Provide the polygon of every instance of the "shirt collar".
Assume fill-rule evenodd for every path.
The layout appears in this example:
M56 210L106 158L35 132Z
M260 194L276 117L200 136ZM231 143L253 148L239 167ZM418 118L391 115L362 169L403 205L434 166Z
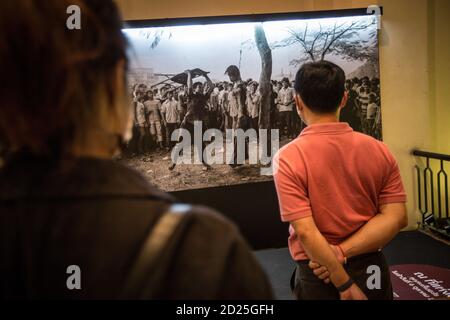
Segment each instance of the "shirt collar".
M303 130L300 135L300 136L312 134L341 134L346 133L353 132L353 130L349 125L348 123L344 122L335 122L333 123L328 123L316 124L310 125Z

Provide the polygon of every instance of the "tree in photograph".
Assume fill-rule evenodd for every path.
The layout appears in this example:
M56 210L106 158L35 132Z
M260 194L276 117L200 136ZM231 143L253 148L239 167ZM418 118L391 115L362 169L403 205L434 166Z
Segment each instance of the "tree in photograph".
M272 68L272 53L266 37L266 35L262 24L255 24L255 42L259 52L261 59L261 71L259 83L259 90L261 97L261 107L259 119L259 128L264 129L269 129L270 121L270 112L271 98L272 88L271 84Z
M172 33L163 29L158 29L150 31L141 31L140 34L148 40L150 41L150 49L155 49L159 44L161 40L166 36L168 40L172 37Z
M336 46L336 54L342 57L346 60L351 61L364 61L373 65L378 65L379 53L377 43L377 30L371 32L368 40L361 41L357 40L350 41L346 43L341 43Z
M307 22L304 28L299 29L287 28L288 37L271 45L273 49L295 45L300 45L301 51L298 59L293 59L289 64L297 66L309 61L318 61L325 60L326 56L332 54L341 56L345 59L367 61L377 57L376 42L376 33L371 33L369 41L361 41L357 39L359 32L367 29L376 23L375 18L371 21L358 21L346 22L325 27L320 24L318 28L312 28ZM371 42L369 46L367 42Z

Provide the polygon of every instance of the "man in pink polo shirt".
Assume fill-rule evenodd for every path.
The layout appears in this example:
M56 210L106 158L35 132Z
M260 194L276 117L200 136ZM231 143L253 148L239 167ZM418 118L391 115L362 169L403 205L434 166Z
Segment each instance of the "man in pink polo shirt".
M406 198L397 163L385 144L369 136L356 132L346 123L338 122L340 110L346 105L347 97L345 90L345 73L339 66L327 61L304 64L296 75L295 86L297 111L302 119L308 126L299 137L281 149L275 157L275 171L274 178L278 195L282 221L290 223L289 249L293 259L298 263L291 282L292 289L298 299L393 299L388 266L380 248L387 244L408 223L405 205Z

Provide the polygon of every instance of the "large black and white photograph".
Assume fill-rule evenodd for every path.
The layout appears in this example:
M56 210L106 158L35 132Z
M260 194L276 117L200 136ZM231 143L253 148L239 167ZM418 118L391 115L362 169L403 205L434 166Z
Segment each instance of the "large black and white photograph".
M130 101L135 112L133 134L120 161L138 170L148 177L151 182L164 191L175 191L271 180L271 175L261 174L263 167L267 167L268 162L252 161L245 148L243 162L232 161L239 157L236 148L229 153L230 145L236 147L236 140L233 134L239 130L254 129L258 143L265 145L265 150L270 157L274 146L281 147L296 138L305 127L296 110L294 84L296 72L306 62L328 60L338 65L345 71L348 100L340 115L340 121L347 122L355 130L382 140L377 20L372 16L354 16L350 17L235 23L230 23L176 26L129 28L123 30L131 46L128 78ZM186 142L186 137L181 138L180 128L192 135L193 154L207 154L208 145L214 142L215 148L209 155L222 160L212 163L202 156L191 164L174 162L173 155L178 142ZM211 129L221 133L220 140L216 133L212 139L204 139L204 133ZM268 132L262 138L261 132Z

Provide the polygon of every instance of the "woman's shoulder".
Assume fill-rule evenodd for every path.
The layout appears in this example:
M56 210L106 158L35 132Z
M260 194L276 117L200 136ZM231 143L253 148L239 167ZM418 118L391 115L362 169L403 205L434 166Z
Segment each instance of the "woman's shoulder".
M173 197L153 186L143 174L136 170L128 166L119 160L81 159L74 171L74 175L78 172L87 179L92 176L92 183L105 193L115 194L134 195L138 196L150 194L164 199L173 201Z
M151 196L169 201L173 201L172 197L152 186L142 174L116 160L107 160L92 158L78 158L61 165L54 165L43 159L33 159L12 163L6 166L0 170L0 190L4 189L3 196L7 198L19 198L23 196L43 197L58 198L105 196L112 197L117 196L124 197L128 196L135 197Z
M199 224L199 225L220 231L220 233L224 232L225 233L229 233L234 235L238 234L238 230L235 224L228 219L224 215L213 209L205 206L199 205L192 205L190 212L195 218Z

